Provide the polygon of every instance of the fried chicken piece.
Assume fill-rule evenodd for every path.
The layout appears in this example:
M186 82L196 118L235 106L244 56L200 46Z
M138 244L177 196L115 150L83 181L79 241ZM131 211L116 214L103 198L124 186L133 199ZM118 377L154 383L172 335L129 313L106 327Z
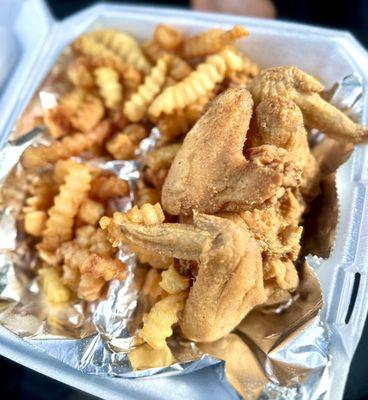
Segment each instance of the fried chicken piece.
M245 88L233 88L225 91L212 101L204 114L187 135L172 164L165 182L162 193L162 203L165 210L171 214L176 215L180 213L191 214L192 210L207 213L213 213L221 211L230 211L234 212L259 206L275 198L282 187L297 184L300 172L294 165L287 151L271 146L263 146L253 149L248 149L244 158L243 148L252 112L253 102L249 93Z
M258 243L264 256L276 258L284 257L292 260L296 260L300 249L300 240L302 232L302 228L299 224L301 216L304 210L304 204L301 204L292 191L288 190L273 206L261 209L256 209L244 211L235 215L231 214L220 214L224 217L237 222L239 218L244 221L254 236Z
M319 171L318 163L311 152L308 144L307 133L304 127L303 116L299 108L293 101L278 96L266 98L258 105L255 112L257 128L255 133L249 136L247 144L251 147L266 145L272 145L286 149L293 155L295 164L302 170L302 174L301 189L303 194L314 198L318 193Z
M294 291L297 287L299 283L299 277L293 262L289 259L273 258L266 258L263 263L264 275L266 282L265 284L268 284L270 279L274 280L277 285L280 289L290 291Z
M266 297L263 286L262 261L260 248L244 222L236 223L224 218L202 214L194 214L193 225L165 223L147 225L133 222L120 213L115 219L119 220L119 225L115 223L115 228L119 228L125 239L137 245L162 254L184 260L197 260L199 264L196 280L190 290L180 323L182 331L186 337L192 340L203 342L215 341L230 332L244 317L253 307L266 301Z
M357 143L366 142L368 139L368 129L358 124L353 122L342 112L321 98L319 94L324 88L320 82L311 76L294 66L279 67L264 69L250 83L248 87L256 104L258 104L267 97L278 96L294 101L298 105L302 112L306 125L312 128L317 128L328 136L340 141Z

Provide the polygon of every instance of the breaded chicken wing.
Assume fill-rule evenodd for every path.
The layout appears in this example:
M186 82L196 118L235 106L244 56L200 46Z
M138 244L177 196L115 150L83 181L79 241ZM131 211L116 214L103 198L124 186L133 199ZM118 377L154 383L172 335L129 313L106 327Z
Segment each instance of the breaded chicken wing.
M234 212L260 206L273 199L278 195L280 188L299 184L300 171L293 163L289 153L283 149L272 146L261 146L254 149L248 149L244 157L243 148L252 112L253 102L249 93L245 88L233 88L225 91L212 101L207 110L187 135L172 164L162 190L162 203L165 210L173 215L184 214L190 215L193 210L206 213L213 213L221 211L229 211Z
M293 101L298 105L302 112L306 125L312 128L317 128L328 136L340 141L357 143L366 142L368 139L368 129L352 121L342 112L321 98L320 95L323 89L323 85L316 79L294 66L279 67L264 69L249 83L248 87L253 97L254 102L258 105L263 100L268 97L280 96Z
M228 219L202 214L195 214L193 218L193 225L165 223L161 223L147 226L141 223L134 223L120 213L113 218L119 222L118 227L124 237L124 240L162 254L184 260L198 260L198 273L188 296L180 325L185 336L192 340L203 342L215 341L230 332L244 317L252 308L266 301L263 285L262 261L260 248L243 221L235 223ZM105 229L114 231L107 226L105 218ZM113 219L108 224L116 224Z

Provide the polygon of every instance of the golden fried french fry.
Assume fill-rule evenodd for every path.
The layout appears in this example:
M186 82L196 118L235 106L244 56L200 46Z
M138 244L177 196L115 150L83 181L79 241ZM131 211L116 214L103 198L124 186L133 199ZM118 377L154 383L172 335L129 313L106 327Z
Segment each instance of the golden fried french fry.
M63 244L58 248L57 252L63 259L65 263L73 268L79 268L81 274L90 273L96 278L102 278L106 281L109 281L113 279L123 280L126 276L126 266L124 263L117 259L99 256L98 254L92 253L87 249L80 246L75 242L71 241Z
M176 110L183 109L187 106L196 102L202 96L206 96L215 88L216 84L223 81L227 70L240 70L242 66L242 59L231 49L226 48L218 53L207 57L206 61L198 65L195 71L191 73L183 80L177 84L167 88L157 96L148 109L149 114L155 118L159 117L162 113L167 114L171 114Z
M55 186L49 173L43 173L33 178L30 186L29 195L25 201L25 205L22 210L26 214L30 212L37 211L45 211L52 206L54 197L57 192L57 188Z
M53 172L53 180L57 186L61 185L65 182L65 178L68 173L72 167L73 168L78 163L72 159L61 159L63 160L58 160L55 164Z
M124 128L122 132L116 133L106 144L106 148L109 153L116 159L120 159L125 160L134 158L134 154L138 147L141 140L145 138L148 134L147 129L141 124L130 124Z
M127 196L130 190L127 182L119 178L113 173L102 173L96 177L92 180L90 193L92 197L98 200L105 200L109 199L113 197L120 197Z
M172 264L169 268L161 273L162 280L159 282L160 287L170 294L177 294L185 290L189 287L189 278L185 277L178 273Z
M137 41L131 36L126 33L117 30L109 29L103 29L92 32L88 35L110 49L115 53L119 55L122 59L144 73L148 73L150 69L150 64L144 55Z
M170 55L169 76L173 78L174 80L179 81L183 79L191 73L192 69L190 65L184 60L178 56L174 53L166 51L159 46L152 38L142 44L143 49L147 55L153 62L157 62L161 58L166 55Z
M218 29L211 29L207 31L185 39L181 51L182 56L187 59L202 56L207 56L219 52L226 46L233 44L236 39L242 38L248 36L248 32L243 26L235 25L232 29L225 31Z
M22 155L21 162L24 168L29 169L34 169L45 166L49 163L54 163L61 159L66 159L73 156L79 155L85 151L90 149L95 145L99 145L110 135L111 129L111 125L109 121L105 120L96 126L92 131L84 133L77 133L65 137L59 141L55 141L48 145L40 145L36 147L28 147Z
M114 109L118 108L121 104L123 100L123 88L119 81L119 75L114 69L107 67L99 67L94 70L94 75L96 80L96 84L99 90L100 94L104 101L106 108L110 109Z
M47 300L52 303L65 303L69 301L72 297L71 293L67 287L62 283L60 271L57 268L44 265L38 272L41 278L42 286L44 292Z
M153 36L156 43L162 48L169 51L173 51L179 48L182 43L183 39L182 32L172 27L165 24L160 24L156 26Z
M95 83L93 75L89 67L86 59L82 57L79 57L72 63L68 66L67 73L68 77L73 84L77 87L79 87L83 89L88 90L92 89Z
M70 111L64 106L61 104L53 108L45 110L44 117L43 121L50 135L55 139L57 139L70 133L72 129L70 118Z
M64 264L63 264L61 268L62 268L62 275L61 279L62 283L74 292L77 292L80 280L80 272L78 268L71 267L70 265Z
M100 203L93 200L87 198L81 203L77 216L83 222L92 225L96 225L101 217L103 216L104 212L104 206Z
M181 146L182 145L176 143L160 147L162 148L155 149L147 153L143 161L144 165L148 166L154 173L162 168L169 169L174 158Z
M77 296L81 299L90 302L98 300L101 296L101 292L102 292L106 282L103 278L96 278L93 274L89 273L85 273L81 275L80 280L77 291Z
M153 99L160 91L165 81L168 69L169 60L170 60L169 56L165 56L159 60L146 77L143 83L125 104L123 110L125 115L130 121L137 122L143 119Z
M86 197L90 188L91 176L90 170L87 166L80 164L75 164L70 169L65 178L65 182L60 188L59 193L54 199L54 205L48 210L48 219L46 222L46 227L42 232L43 239L38 248L50 251L56 250L60 244L72 239L74 219L78 211L79 206Z
M108 240L105 233L101 229L91 225L85 225L76 229L75 239L76 243L81 247L89 249L90 252L95 253L101 256L106 257L113 257L116 251L112 246Z
M158 350L163 349L167 346L166 339L172 335L172 325L178 322L178 313L184 308L184 304L187 293L183 293L170 295L157 302L152 308L149 313L144 315L143 320L143 327L137 334L148 343L153 349Z
M149 269L147 273L142 287L140 291L141 294L151 296L152 298L156 298L158 297L163 293L161 288L160 288L159 284L161 277L160 273L155 269Z
M44 211L32 211L25 214L24 224L24 228L25 232L33 236L37 237L42 236L42 233L46 225L47 215L48 214Z
M167 345L160 350L154 349L147 344L143 344L128 353L128 357L133 369L138 370L168 366L176 362L176 361L169 348Z

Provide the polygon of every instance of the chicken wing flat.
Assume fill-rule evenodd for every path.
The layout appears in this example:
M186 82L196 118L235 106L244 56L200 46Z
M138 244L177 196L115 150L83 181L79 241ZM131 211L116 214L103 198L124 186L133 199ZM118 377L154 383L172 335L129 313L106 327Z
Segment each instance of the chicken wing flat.
M300 176L300 171L294 165L289 153L283 149L272 146L261 146L255 149L248 149L244 158L243 149L252 113L253 102L250 93L244 88L234 88L227 90L214 99L200 119L187 135L171 166L162 191L162 200L163 208L171 214L176 215L181 213L190 215L193 210L210 214L221 211L230 211L234 212L263 205L277 196L280 188L286 185L296 185Z
M368 141L368 129L352 121L342 112L321 98L320 94L324 88L320 82L308 74L293 66L286 67L277 67L262 70L259 75L252 80L248 87L257 106L263 100L268 97L279 96L293 101L301 108L306 125L312 128L316 128L330 137L343 142L348 142L359 143Z
M215 341L230 332L244 317L254 307L265 302L266 298L263 286L262 260L260 248L243 221L236 223L228 219L204 214L195 214L193 218L193 225L174 223L161 223L149 226L124 219L121 213L114 219L119 221L119 228L124 240L171 257L187 260L198 260L198 272L194 283L189 292L180 325L184 335L189 339L202 342ZM116 224L115 220L110 220L109 224ZM109 226L105 223L105 229L109 230Z
M256 109L256 131L251 135L249 135L247 144L251 147L266 145L272 145L286 149L292 154L295 164L301 169L302 173L301 189L303 194L313 198L318 193L319 171L318 163L310 151L302 114L298 106L293 101L278 96L273 97L269 97L260 102Z

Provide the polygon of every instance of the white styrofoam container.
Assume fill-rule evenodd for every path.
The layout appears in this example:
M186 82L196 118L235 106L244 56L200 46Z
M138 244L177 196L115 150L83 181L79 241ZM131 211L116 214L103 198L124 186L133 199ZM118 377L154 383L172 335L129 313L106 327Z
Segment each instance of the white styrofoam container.
M243 44L244 51L263 66L295 65L319 77L327 87L354 71L363 77L365 88L368 82L368 54L349 33L284 22L232 16L155 8L102 4L91 7L60 22L54 20L41 0L0 0L1 13L0 24L17 44L9 60L16 61L2 89L0 83L0 149L6 141L16 120L55 61L63 48L83 32L102 26L120 28L141 39L149 37L157 23L168 23L192 33L212 27L229 27L235 23L245 25L252 34ZM318 272L324 292L326 304L323 312L331 330L331 342L332 364L330 370L331 387L324 398L334 400L342 398L349 366L363 328L368 308L367 272L368 268L368 249L366 245L368 233L368 197L367 193L368 173L368 146L358 146L347 164L339 171L337 179L344 182L339 194L344 206L341 212L334 253ZM173 399L172 385L175 385L175 399L236 399L237 395L229 386L221 384L218 379L219 367L213 367L184 376L148 379L122 379L83 374L65 365L1 327L0 328L0 354L44 374L99 397L109 399ZM355 280L359 274L360 281L354 308L347 324L346 318ZM366 124L368 113L368 94L364 93L364 110L361 122ZM0 60L4 55L4 46L0 47Z

